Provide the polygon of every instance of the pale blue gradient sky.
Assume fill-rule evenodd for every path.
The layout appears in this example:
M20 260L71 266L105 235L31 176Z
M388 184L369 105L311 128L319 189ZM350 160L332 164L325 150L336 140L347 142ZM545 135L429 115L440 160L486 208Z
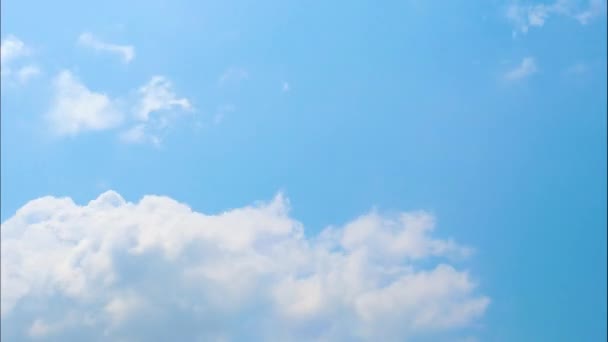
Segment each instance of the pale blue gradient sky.
M329 225L341 224L375 206L384 210L428 210L437 217L441 233L475 247L477 253L468 266L478 278L481 291L492 299L477 337L482 341L606 341L606 9L583 25L574 15L549 12L542 26L530 26L525 34L507 15L510 1L373 1L332 2L324 1L105 1L94 4L75 1L2 1L2 38L12 34L34 48L28 59L38 66L42 73L25 84L10 84L2 79L2 222L28 201L44 195L68 196L83 204L107 189L114 189L132 202L147 194L164 194L204 212L217 212L271 197L282 189L292 202L292 216L305 223L310 235ZM195 110L183 114L168 128L160 146L124 143L116 137L119 130L85 132L73 137L53 137L42 117L51 108L51 79L62 69L69 69L90 89L126 100L153 75L166 75L177 93L190 101ZM134 60L127 64L115 56L78 46L77 37L86 30L111 43L131 45L137 50ZM514 80L507 77L526 58L533 58L535 69ZM238 74L228 83L219 80L231 68ZM574 1L574 8L584 11L589 3Z

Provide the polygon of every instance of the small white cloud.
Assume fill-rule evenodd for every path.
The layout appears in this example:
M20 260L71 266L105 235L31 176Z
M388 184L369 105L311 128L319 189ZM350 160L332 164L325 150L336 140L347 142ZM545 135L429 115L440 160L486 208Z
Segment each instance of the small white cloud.
M0 47L0 63L3 68L10 62L20 57L26 56L30 54L30 50L25 44L25 43L18 38L12 35L10 35L2 40Z
M38 318L33 321L27 330L27 335L31 338L45 340L52 335L60 334L63 330L80 325L90 325L91 321L89 315L83 317L79 316L73 311L69 311L66 315L59 320L51 322L44 319Z
M145 142L146 137L145 130L145 125L141 124L139 124L125 131L120 134L120 139L125 142L130 143L141 143Z
M92 34L87 32L80 34L78 39L78 43L83 46L91 48L97 51L108 52L117 55L122 58L123 62L128 63L134 59L135 55L135 48L130 45L120 45L103 42L101 41Z
M135 107L134 114L134 118L138 123L129 129L123 132L120 137L123 142L138 143L150 142L157 146L161 144L161 140L157 133L163 130L170 125L178 111L188 111L193 110L193 107L188 99L182 97L178 97L174 92L172 83L163 76L155 76L147 83L138 89L139 100Z
M505 75L505 79L510 81L514 81L522 79L527 77L533 74L538 71L538 69L534 58L530 57L525 57L522 61L520 65L509 71Z
M109 316L113 326L115 326L124 323L128 318L132 316L145 307L144 300L136 294L132 293L128 293L126 294L122 294L111 299L108 304L105 305L104 310Z
M512 22L515 27L514 36L519 32L526 34L530 27L542 27L550 15L556 11L558 7L554 5L541 4L533 5L528 5L512 4L507 8L506 17Z
M85 205L78 205L69 198L43 197L27 203L1 226L1 301L3 326L12 327L24 319L32 336L52 335L57 340L86 326L93 336L102 336L108 340L122 340L121 331L128 331L130 340L151 340L157 334L164 336L174 330L173 317L180 319L180 341L222 336L226 341L247 335L250 340L297 341L324 340L407 340L413 334L444 332L454 328L466 328L483 316L491 299L479 293L470 273L449 264L451 259L470 256L470 248L434 236L435 219L425 212L402 213L396 215L366 214L340 227L330 227L317 234L304 234L303 225L290 216L288 200L280 193L271 201L215 214L200 213L168 197L146 196L137 203L128 202L114 191L108 191ZM74 311L66 318L56 317L69 307ZM201 322L213 322L204 325L206 336L200 337ZM53 317L52 325L46 317Z
M46 323L42 320L38 319L36 319L28 331L28 335L34 338L43 337L47 335L52 331L52 327Z
M586 24L594 18L604 15L606 12L606 0L590 0L586 8L580 8L575 2L563 0L557 0L553 3L535 4L527 4L513 3L507 7L506 14L507 19L514 25L513 35L515 36L519 33L526 34L531 27L543 27L551 15L560 15L575 19L582 24Z
M26 83L31 79L40 74L40 70L37 66L31 65L26 65L18 70L16 74L16 77L18 81L22 84Z
M64 70L57 75L53 81L54 95L52 107L46 116L54 132L59 135L74 135L84 131L98 131L116 127L123 121L123 114L118 108L115 102L105 94L91 91L68 71Z
M233 83L238 83L245 80L249 79L249 74L247 70L240 68L235 67L231 67L223 73L220 77L218 81L219 85L222 86L227 85Z
M172 83L163 76L153 76L150 81L139 89L140 101L136 113L136 118L140 121L147 122L150 118L150 113L154 112L163 111L174 109L191 110L192 106L188 99L184 98L180 98L174 93Z
M161 139L153 134L148 132L145 124L138 124L122 132L119 136L119 138L122 142L127 143L139 144L150 143L158 147L159 147L161 143Z
M606 14L607 5L605 0L590 0L589 6L584 10L574 15L577 20L583 25L585 25L595 18Z
M8 36L2 40L0 48L0 73L3 81L9 81L10 83L23 84L27 83L32 78L40 73L40 70L37 66L30 64L24 66L20 60L31 55L31 48L18 38L12 35Z

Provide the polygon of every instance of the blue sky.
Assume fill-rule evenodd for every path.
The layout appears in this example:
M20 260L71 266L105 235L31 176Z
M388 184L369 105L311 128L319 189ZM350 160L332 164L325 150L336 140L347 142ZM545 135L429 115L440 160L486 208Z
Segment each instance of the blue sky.
M418 275L447 263L476 286L457 294L463 303L485 303L476 310L461 312L453 298L431 297L428 305L460 312L463 322L432 321L427 328L386 328L390 335L378 336L382 326L375 323L360 335L346 336L343 332L366 316L347 305L343 314L331 316L329 285L320 285L322 310L297 319L268 307L293 308L286 303L239 306L216 330L228 339L242 340L239 322L255 322L253 311L281 318L281 328L260 333L266 339L295 338L388 338L422 341L439 338L472 341L606 341L606 48L606 1L414 1L333 3L325 1L148 1L83 3L74 1L39 2L2 1L1 193L2 257L15 240L37 250L24 232L43 226L51 231L111 220L88 202L110 189L129 202L138 203L146 195L162 195L215 218L235 237L252 222L265 222L265 205L289 206L289 213L267 214L304 227L304 237L296 238L329 253L315 241L329 226L336 227L344 256L356 255L348 237L350 224L375 213L389 221L402 214L420 211L434 220L434 230L393 256L368 262L370 267L410 265ZM20 296L4 288L17 279L3 273L3 297L16 296L16 305L2 317L3 338L71 338L103 328L114 338L136 339L147 323L136 311L128 311L134 318L115 327L112 318L98 318L93 329L27 302L43 296L47 302L89 312L79 297L43 295L24 267L19 279L30 291ZM406 310L408 301L387 314L399 322L415 322L422 309ZM101 200L120 203L112 217L122 223L134 219L121 200L108 195ZM128 288L138 290L136 285L111 284L117 296L104 299L106 311ZM365 251L389 249L387 240L366 237ZM377 221L371 231L408 231L415 223L397 227ZM151 259L151 268L187 269L183 264ZM29 216L28 202L44 196L42 214ZM344 317L343 326L324 329L331 317ZM61 261L74 253L75 245L57 252ZM19 263L39 259L19 251ZM97 212L72 220L74 210ZM288 276L280 270L266 288ZM365 293L353 308L368 308ZM55 204L53 199L66 197L77 204ZM453 239L459 248L427 247L442 245ZM64 288L49 280L40 280L48 288ZM468 246L475 252L462 256L460 246ZM115 266L132 259L113 256ZM193 229L208 229L194 217ZM197 321L185 311L182 322ZM49 219L61 211L69 219ZM146 241L146 230L134 240ZM81 235L73 244L93 237ZM281 235L286 245L294 241ZM167 209L167 218L177 214Z

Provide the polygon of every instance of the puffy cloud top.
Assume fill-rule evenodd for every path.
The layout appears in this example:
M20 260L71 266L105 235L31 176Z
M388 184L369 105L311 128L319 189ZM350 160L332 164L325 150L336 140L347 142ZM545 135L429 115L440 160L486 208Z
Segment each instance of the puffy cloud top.
M447 263L470 256L471 250L452 241L433 238L434 218L427 213L418 212L384 215L374 212L364 215L341 227L330 227L315 235L305 235L302 224L290 217L288 200L280 193L271 201L211 215L199 213L168 197L146 196L137 203L127 202L116 192L108 191L86 205L78 205L68 198L42 197L27 204L1 226L1 271L2 339L43 338L66 340L245 340L402 340L431 331L435 333L469 326L482 316L490 299L477 293L475 283L467 273Z

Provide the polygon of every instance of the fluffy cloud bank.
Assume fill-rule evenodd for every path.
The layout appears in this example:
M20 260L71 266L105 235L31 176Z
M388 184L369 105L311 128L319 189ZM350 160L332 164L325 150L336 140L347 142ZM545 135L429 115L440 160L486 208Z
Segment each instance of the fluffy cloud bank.
M105 340L271 340L403 340L415 336L463 328L477 322L489 304L489 298L477 293L476 285L468 273L449 264L469 257L471 250L452 241L433 238L434 220L428 213L416 212L387 215L371 212L340 227L330 227L315 235L305 235L302 224L290 217L288 201L280 193L271 201L211 215L195 212L185 205L167 197L146 196L137 203L126 202L117 192L108 191L82 207L68 198L43 197L29 202L1 226L1 273L2 339Z

